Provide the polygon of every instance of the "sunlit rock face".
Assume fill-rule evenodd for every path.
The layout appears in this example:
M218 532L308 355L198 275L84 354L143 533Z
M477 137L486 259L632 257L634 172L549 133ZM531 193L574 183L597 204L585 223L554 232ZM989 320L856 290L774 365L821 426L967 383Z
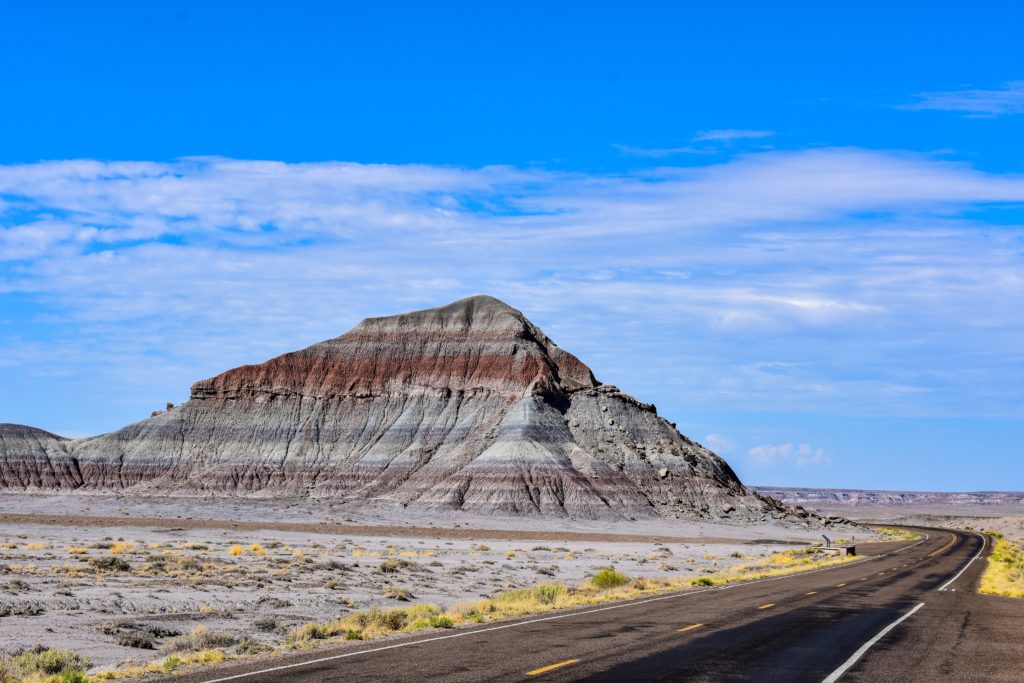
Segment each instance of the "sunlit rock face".
M745 520L790 516L792 512L744 487L722 459L682 435L650 406L596 380L587 365L557 346L517 310L492 297L476 296L438 308L364 321L344 335L259 364L239 367L193 385L188 403L104 436L71 441L26 426L0 426L0 486L25 489L76 488L183 494L226 493L259 496L307 496L418 508L500 514L614 518L660 515Z

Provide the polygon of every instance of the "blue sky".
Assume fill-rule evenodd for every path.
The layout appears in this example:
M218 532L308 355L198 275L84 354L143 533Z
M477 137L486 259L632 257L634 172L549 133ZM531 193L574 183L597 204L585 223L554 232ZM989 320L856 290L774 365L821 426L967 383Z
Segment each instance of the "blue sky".
M28 423L75 437L115 429L187 394L191 381L340 334L362 318L440 304L470 294L490 292L522 310L605 380L654 403L688 435L718 450L749 483L947 490L1024 489L1024 47L1024 10L1014 3L845 4L685 3L198 3L40 3L7 3L0 11L0 132L0 421Z

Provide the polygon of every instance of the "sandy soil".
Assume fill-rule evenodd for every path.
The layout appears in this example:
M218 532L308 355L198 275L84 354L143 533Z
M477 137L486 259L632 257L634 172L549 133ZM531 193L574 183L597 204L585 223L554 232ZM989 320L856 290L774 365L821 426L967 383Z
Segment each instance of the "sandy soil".
M242 647L279 644L288 630L307 622L336 617L353 610L409 604L398 598L404 590L412 602L433 602L443 607L546 581L579 582L609 564L631 576L700 576L818 538L817 532L774 526L742 527L654 520L618 523L462 517L418 518L414 529L389 516L341 513L321 504L234 500L214 506L207 501L130 501L113 497L14 495L0 496L0 640L9 651L39 643L72 649L89 656L97 666L154 660L175 636L201 626Z

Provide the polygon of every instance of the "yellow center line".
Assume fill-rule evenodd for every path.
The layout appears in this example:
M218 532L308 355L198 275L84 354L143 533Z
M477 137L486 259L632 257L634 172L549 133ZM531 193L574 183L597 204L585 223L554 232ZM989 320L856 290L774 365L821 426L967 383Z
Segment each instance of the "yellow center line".
M697 623L699 624L694 624L678 629L678 632L685 632L693 630L699 628L705 624Z
M846 583L840 583L835 587L843 587L847 585Z
M757 609L762 610L771 608L775 606L775 604L773 603L768 603L757 608Z
M928 555L929 558L943 553L949 548L954 545L957 539L957 536L952 536L950 541L944 546L938 550L933 552Z
M867 579L867 577L863 577L859 580L862 581L866 581Z
M570 665L578 662L578 659L569 659L561 662L543 667L527 672L526 675L533 676L545 673L555 669Z
M808 596L814 595L818 592L816 591L811 591L804 594Z

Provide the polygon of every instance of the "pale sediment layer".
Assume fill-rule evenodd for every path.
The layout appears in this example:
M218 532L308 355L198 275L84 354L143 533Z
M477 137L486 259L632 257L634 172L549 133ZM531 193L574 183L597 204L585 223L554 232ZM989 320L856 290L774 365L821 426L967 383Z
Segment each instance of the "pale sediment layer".
M775 518L810 524L821 521L745 488L722 459L682 435L650 406L596 380L587 365L559 348L518 311L491 297L477 296L435 309L364 321L347 334L259 364L240 367L194 385L188 403L112 433L73 441L21 426L0 425L0 487L17 490L96 490L146 494L224 494L319 497L428 510L463 510L482 514L564 516L593 519L662 516L747 521Z

